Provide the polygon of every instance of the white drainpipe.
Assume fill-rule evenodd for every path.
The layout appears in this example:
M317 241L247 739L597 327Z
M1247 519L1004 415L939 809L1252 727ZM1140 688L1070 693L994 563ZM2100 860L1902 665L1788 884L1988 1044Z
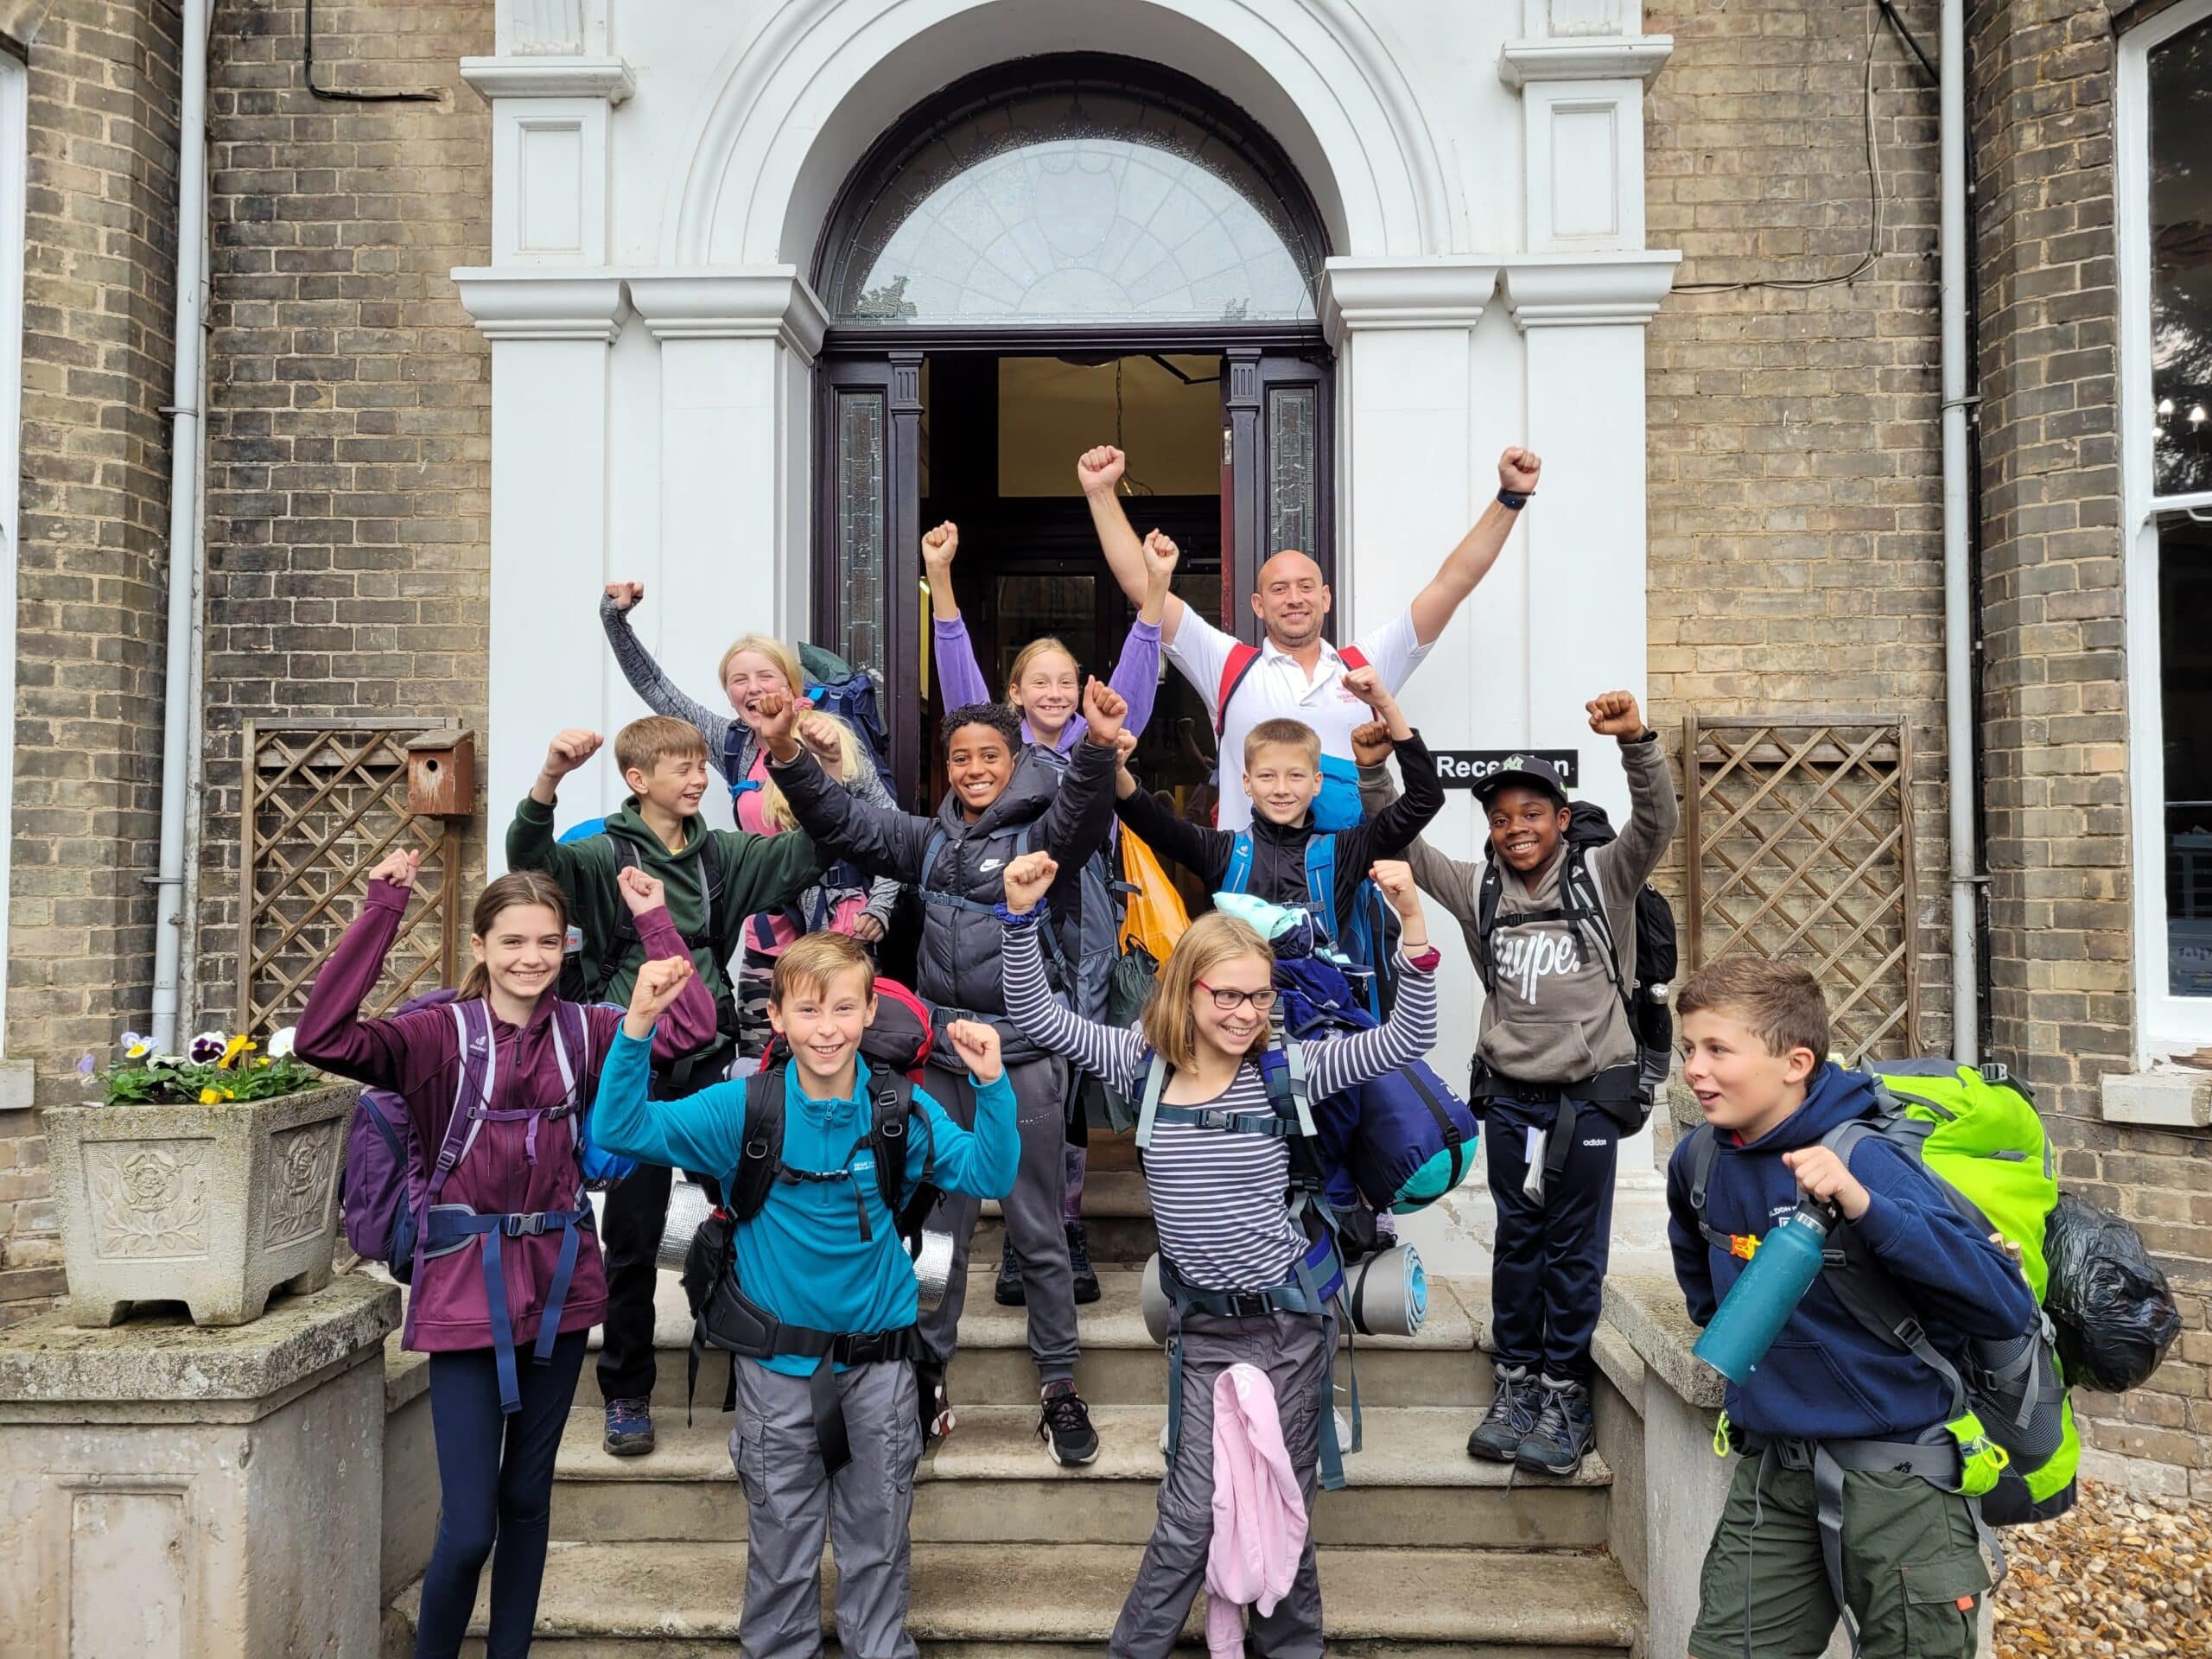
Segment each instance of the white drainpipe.
M162 783L151 1039L157 1053L176 1052L181 998L187 828L197 794L194 730L204 554L200 510L203 435L203 376L205 278L208 220L207 183L207 64L211 0L185 0L182 6L175 370L172 408L172 445Z
M1976 889L1980 877L1976 836L1974 758L1976 717L1973 655L1974 592L1969 558L1973 500L1968 467L1968 416L1974 366L1967 360L1966 95L1962 0L1942 0L1940 18L1940 271L1942 518L1945 613L1946 752L1951 899L1953 1056L1963 1064L1977 1064L1980 1019Z

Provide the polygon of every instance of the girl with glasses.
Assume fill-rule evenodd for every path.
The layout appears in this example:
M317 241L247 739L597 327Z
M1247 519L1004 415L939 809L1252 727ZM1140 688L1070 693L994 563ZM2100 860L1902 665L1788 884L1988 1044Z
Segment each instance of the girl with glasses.
M1007 1016L1025 1038L1090 1070L1129 1096L1140 1092L1155 1054L1166 1066L1161 1114L1142 1164L1160 1240L1163 1271L1227 1314L1185 1305L1176 1338L1181 1349L1179 1427L1160 1492L1155 1529L1109 1644L1116 1659L1166 1658L1206 1576L1212 1529L1215 1379L1238 1363L1258 1368L1273 1384L1282 1439L1308 1512L1318 1483L1323 1409L1338 1331L1326 1308L1296 1312L1298 1270L1310 1243L1285 1202L1291 1175L1289 1143L1277 1129L1259 1061L1272 1039L1273 952L1246 922L1217 912L1194 921L1160 969L1137 1029L1119 1029L1075 1016L1050 991L1033 922L1058 868L1046 853L1015 858L1004 874L1002 980ZM1423 1057L1436 1039L1435 952L1407 864L1380 861L1370 872L1401 918L1402 987L1388 1021L1376 1029L1316 1037L1302 1046L1314 1103ZM1319 1656L1322 1651L1320 1596L1309 1534L1289 1592L1268 1613L1252 1609L1251 1650L1264 1656Z

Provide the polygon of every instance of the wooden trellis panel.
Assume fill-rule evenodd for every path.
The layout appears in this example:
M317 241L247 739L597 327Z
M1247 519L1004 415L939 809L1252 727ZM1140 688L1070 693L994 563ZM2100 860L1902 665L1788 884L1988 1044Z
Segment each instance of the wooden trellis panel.
M1799 963L1820 980L1831 1009L1834 1047L1847 1062L1917 1052L1920 1040L1920 984L1909 722L1895 715L1872 715L1817 721L1705 718L1685 721L1688 962L1693 968L1736 950Z
M423 855L412 902L365 1012L378 1014L424 991L456 983L461 870L459 831L447 820L411 815L408 810L408 742L441 728L422 720L359 720L245 724L237 1032L259 1033L296 1021L314 976L359 910L369 872L392 849L419 847Z

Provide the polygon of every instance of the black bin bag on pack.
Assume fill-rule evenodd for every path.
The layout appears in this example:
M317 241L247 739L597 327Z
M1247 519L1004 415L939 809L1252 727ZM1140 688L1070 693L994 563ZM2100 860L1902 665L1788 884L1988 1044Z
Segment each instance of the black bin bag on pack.
M2045 1307L2055 1328L2057 1350L2068 1384L2117 1394L2139 1387L2153 1374L2179 1333L2183 1324L2166 1278L2151 1259L2136 1229L2117 1217L2070 1193L2062 1192L2047 1224L2045 1243L2049 1275Z

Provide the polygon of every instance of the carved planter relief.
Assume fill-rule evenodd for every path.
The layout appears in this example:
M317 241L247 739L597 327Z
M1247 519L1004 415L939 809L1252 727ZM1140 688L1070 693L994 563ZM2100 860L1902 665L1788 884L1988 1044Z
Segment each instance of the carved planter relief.
M347 1084L267 1100L219 1103L54 1108L45 1114L69 1289L64 1311L79 1325L110 1325L139 1301L183 1301L196 1325L237 1325L258 1318L275 1290L304 1293L321 1288L330 1278L344 1134L359 1090Z

